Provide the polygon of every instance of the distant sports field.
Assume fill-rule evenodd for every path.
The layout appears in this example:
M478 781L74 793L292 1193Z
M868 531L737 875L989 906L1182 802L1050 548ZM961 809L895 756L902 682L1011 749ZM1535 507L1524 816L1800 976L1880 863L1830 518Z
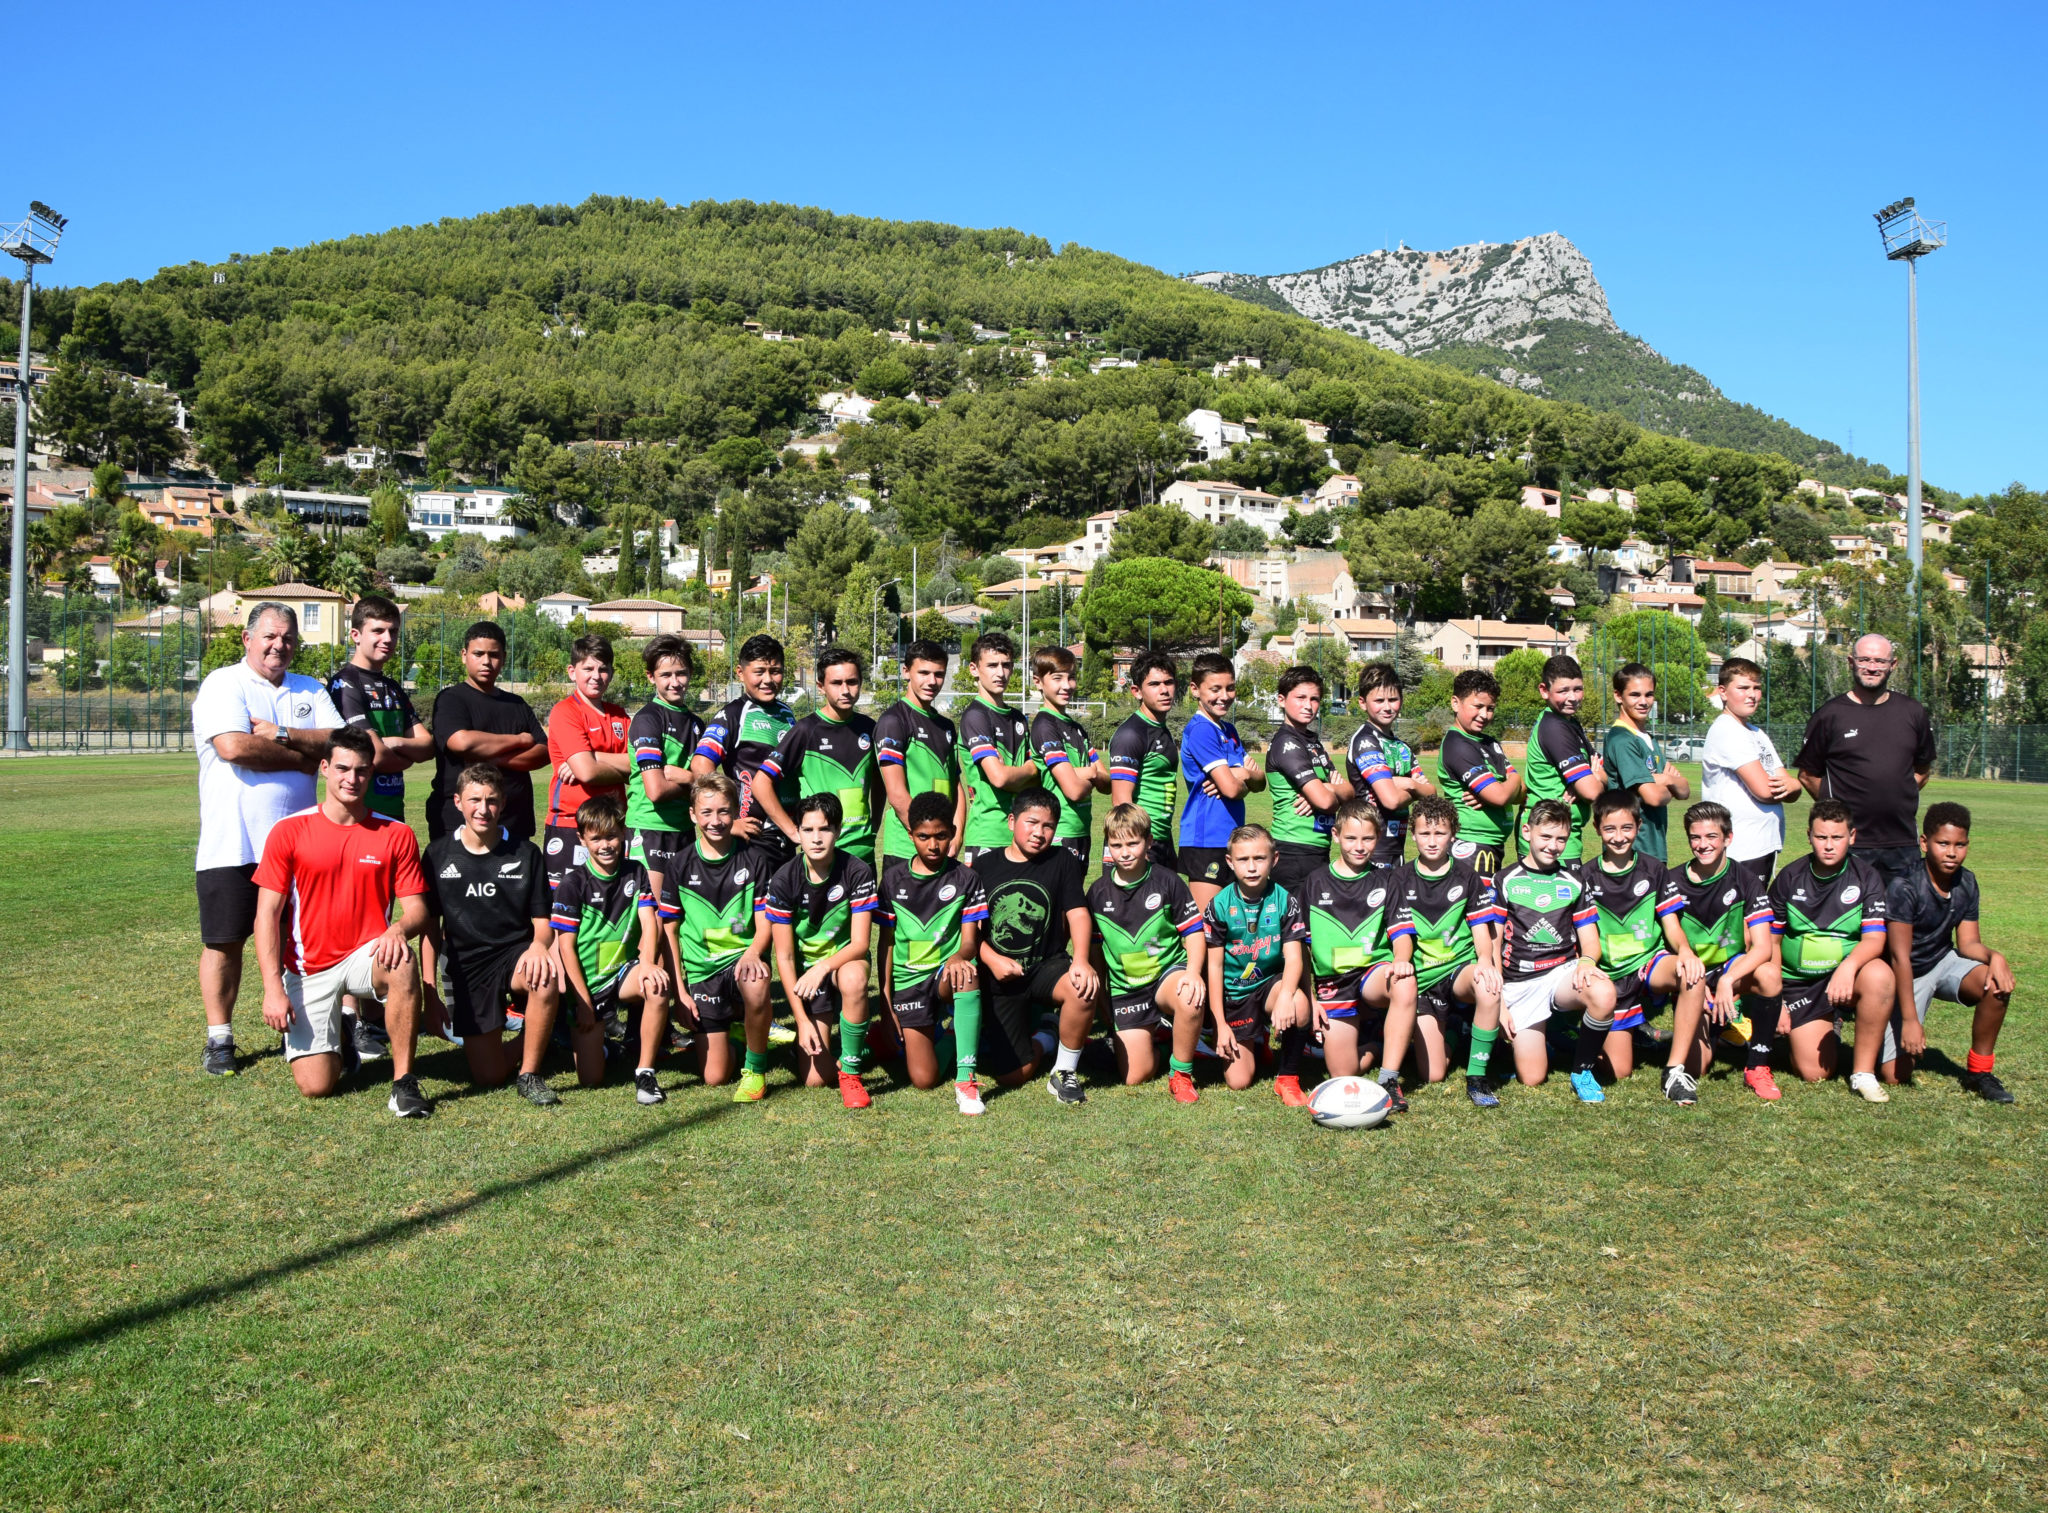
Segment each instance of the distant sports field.
M2019 1103L1995 1108L1955 1086L1968 1021L1948 1004L1929 1017L1930 1069L1882 1109L1788 1076L1773 1107L1718 1070L1690 1112L1666 1104L1651 1071L1583 1107L1561 1077L1480 1113L1453 1077L1379 1132L1328 1133L1257 1085L1176 1106L1161 1082L1059 1108L1038 1083L990 1097L988 1118L960 1119L947 1092L886 1091L860 1114L774 1075L766 1103L745 1107L664 1069L670 1102L645 1109L615 1082L537 1109L509 1090L467 1096L460 1051L423 1040L430 1122L391 1120L382 1083L322 1104L300 1099L274 1053L227 1080L200 1075L192 855L197 802L188 758L28 760L0 767L0 1379L0 1506L9 1509L1203 1509L2038 1509L2048 1502L2048 1032L2048 789L1936 781L1927 795L1971 805L1986 938L2011 956L2020 984L1997 1064ZM248 988L238 1022L244 1053L275 1049Z

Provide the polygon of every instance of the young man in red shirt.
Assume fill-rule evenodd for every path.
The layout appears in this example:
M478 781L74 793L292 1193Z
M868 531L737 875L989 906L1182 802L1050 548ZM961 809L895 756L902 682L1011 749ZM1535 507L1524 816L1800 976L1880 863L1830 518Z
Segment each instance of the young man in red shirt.
M410 943L427 924L426 887L416 839L407 825L373 813L369 806L377 752L367 731L345 728L333 732L319 770L327 792L320 805L288 816L273 827L253 879L259 891L254 935L264 986L264 1021L285 1037L285 1053L299 1090L310 1098L335 1093L344 1070L343 995L382 1000L395 1077L388 1107L400 1118L425 1118L431 1112L412 1071L422 985ZM389 919L396 899L400 917Z
M549 761L553 769L543 850L549 888L555 888L566 870L582 864L587 857L579 839L575 815L584 803L602 792L622 790L635 771L628 749L629 720L625 707L604 700L613 675L614 655L609 638L589 633L572 642L569 676L573 692L553 706L546 723Z

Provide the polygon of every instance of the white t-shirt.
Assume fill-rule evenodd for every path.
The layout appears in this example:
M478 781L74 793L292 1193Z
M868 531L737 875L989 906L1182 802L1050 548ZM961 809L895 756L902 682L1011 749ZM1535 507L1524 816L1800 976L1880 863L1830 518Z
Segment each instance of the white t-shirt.
M1760 803L1740 778L1737 768L1759 760L1768 774L1780 771L1783 765L1769 736L1761 729L1724 712L1714 720L1704 746L1702 758L1704 800L1724 805L1732 816L1734 828L1728 855L1734 860L1749 861L1781 851L1784 843L1784 811L1781 802Z
M258 863L271 828L281 817L315 805L318 787L314 775L290 770L264 771L240 766L217 755L212 737L231 732L250 733L257 718L287 729L336 729L344 723L323 684L309 676L287 673L281 685L273 685L242 660L206 675L195 699L192 714L199 765L200 829L196 860L198 870Z

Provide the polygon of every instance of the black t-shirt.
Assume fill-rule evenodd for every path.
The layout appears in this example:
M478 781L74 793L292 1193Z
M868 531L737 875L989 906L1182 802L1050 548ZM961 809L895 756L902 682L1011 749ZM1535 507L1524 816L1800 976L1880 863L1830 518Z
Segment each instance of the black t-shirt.
M445 952L451 963L488 955L533 942L533 921L549 918L552 900L540 852L529 840L502 837L487 853L474 854L464 845L460 833L450 833L429 844L423 858L429 910L441 920Z
M1006 847L977 857L973 870L985 888L989 910L986 938L994 951L1017 961L1028 971L1041 962L1070 952L1067 911L1088 907L1081 861L1065 847L1054 845L1034 860L1011 861Z
M1938 752L1926 708L1910 696L1895 691L1877 704L1860 703L1845 693L1829 700L1814 713L1793 764L1802 772L1822 778L1820 796L1844 801L1853 814L1859 847L1894 848L1914 845L1919 789L1915 779L1916 768L1932 768Z
M462 823L452 804L459 775L473 760L447 751L447 741L456 732L470 730L492 735L529 734L544 748L546 733L525 699L499 688L486 692L465 681L442 689L435 699L432 723L436 754L436 768L429 800L430 806L441 806L448 830L452 831ZM531 837L536 831L532 782L528 773L500 768L504 789L504 826L515 837Z
M1904 876L1890 882L1887 889L1887 920L1913 926L1911 965L1916 978L1931 971L1954 948L1955 928L1960 922L1979 920L1979 887L1972 871L1961 868L1946 898L1935 887L1923 861Z

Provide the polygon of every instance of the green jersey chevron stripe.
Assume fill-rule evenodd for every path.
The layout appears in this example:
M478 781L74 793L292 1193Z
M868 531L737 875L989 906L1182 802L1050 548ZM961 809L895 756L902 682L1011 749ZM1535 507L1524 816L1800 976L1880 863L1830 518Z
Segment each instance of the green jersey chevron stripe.
M1111 992L1120 993L1153 985L1165 974L1185 964L1186 954L1184 942L1167 910L1161 909L1149 916L1135 932L1129 932L1100 914L1093 916L1109 970Z
M792 922L794 939L802 966L809 967L842 949L850 943L852 914L849 905L842 902L831 907L819 918L814 929L808 915L800 913Z
M1662 933L1656 917L1657 894L1643 895L1625 914L1615 915L1602 900L1597 907L1598 927L1601 943L1600 966L1605 970L1624 973L1637 970L1662 944Z
M897 992L912 988L930 979L951 955L958 953L962 940L961 919L967 901L964 891L930 919L920 919L899 901L893 905L894 918L890 984Z
M1695 955L1704 966L1712 967L1730 960L1742 952L1746 943L1745 900L1738 894L1734 902L1726 907L1718 917L1711 920L1700 918L1690 906L1679 915L1680 924ZM1716 879L1732 876L1732 870L1725 865Z
M799 778L800 799L823 793L833 794L841 803L843 827L838 840L839 847L850 852L863 853L873 848L874 828L869 796L877 789L876 770L871 751L864 754L851 770L832 758L811 750L805 754Z
M1314 974L1319 978L1353 974L1392 956L1382 931L1386 915L1384 907L1375 910L1355 928L1346 928L1334 915L1312 906L1307 912Z
M1428 990L1477 960L1476 945L1468 919L1468 902L1461 899L1436 919L1430 919L1418 910L1410 910L1417 938L1413 960L1418 990Z
M1861 938L1864 911L1859 904L1825 924L1815 921L1796 906L1788 906L1788 925L1781 942L1785 974L1798 979L1809 980L1827 976L1854 951Z
M703 981L736 961L748 948L754 939L755 887L751 881L729 899L722 910L689 890L680 891L681 925L678 932L682 948L684 976L691 982Z

